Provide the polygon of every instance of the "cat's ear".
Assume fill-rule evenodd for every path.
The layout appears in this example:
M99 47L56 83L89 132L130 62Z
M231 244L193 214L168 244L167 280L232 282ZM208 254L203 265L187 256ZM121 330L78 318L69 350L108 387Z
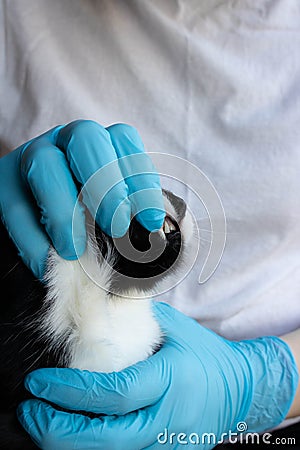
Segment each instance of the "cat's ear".
M186 212L186 204L184 200L176 195L170 191L162 188L163 194L167 199L171 205L174 209L174 210L176 214L175 220L176 218L177 223L180 223L185 216Z

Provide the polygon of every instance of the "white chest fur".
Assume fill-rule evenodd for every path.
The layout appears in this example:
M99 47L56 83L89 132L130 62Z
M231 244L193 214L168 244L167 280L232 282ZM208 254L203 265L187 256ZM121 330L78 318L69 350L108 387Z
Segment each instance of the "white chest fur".
M52 349L57 352L61 363L70 367L105 372L118 371L151 355L156 347L161 343L162 333L154 317L149 299L136 299L120 297L107 293L112 275L109 264L99 265L93 243L89 240L86 252L79 261L67 261L62 259L53 250L50 255L50 263L47 275L48 293L46 300L42 324L43 333ZM93 274L93 281L82 267L89 267L89 274Z

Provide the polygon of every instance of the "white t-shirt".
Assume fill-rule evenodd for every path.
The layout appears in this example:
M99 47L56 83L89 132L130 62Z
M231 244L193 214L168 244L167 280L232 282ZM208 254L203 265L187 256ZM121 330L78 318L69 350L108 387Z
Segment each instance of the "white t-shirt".
M0 4L1 80L0 91L0 146L3 154L54 126L78 119L92 119L106 126L121 121L137 127L148 151L162 152L181 157L198 166L214 185L222 201L227 221L227 243L218 268L206 284L197 284L201 265L198 260L189 275L174 289L159 297L228 338L238 339L269 334L281 334L300 327L300 8L299 0L188 1L160 0L149 1L85 0L3 0ZM184 196L202 228L208 229L207 215L199 200L194 198L189 189L170 182L174 190ZM200 230L204 248L210 233Z

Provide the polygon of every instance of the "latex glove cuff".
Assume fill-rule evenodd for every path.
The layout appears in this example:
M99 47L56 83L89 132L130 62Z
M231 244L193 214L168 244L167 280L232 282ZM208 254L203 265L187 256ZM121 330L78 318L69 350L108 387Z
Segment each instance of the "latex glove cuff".
M247 425L247 432L260 432L273 428L281 423L285 418L290 408L297 389L299 376L295 360L293 355L289 347L284 341L277 337L272 336L268 336L251 340L247 340L236 343L236 349L241 351L249 366L252 380L253 391L249 409L244 420Z

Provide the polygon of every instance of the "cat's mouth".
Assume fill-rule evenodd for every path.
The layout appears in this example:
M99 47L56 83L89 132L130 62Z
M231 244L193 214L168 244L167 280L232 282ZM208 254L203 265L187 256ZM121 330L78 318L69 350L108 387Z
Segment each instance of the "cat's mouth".
M168 234L177 231L179 231L179 228L176 222L172 220L173 219L169 216L166 216L162 227L161 230L165 233L163 234Z
M144 228L134 217L132 220L128 232L130 241L134 248L142 252L146 252L151 248L151 244L160 246L159 241L161 238L165 241L168 246L172 241L175 234L178 238L180 235L180 229L178 224L170 215L166 215L164 222L161 228L157 231L152 233ZM150 235L153 235L151 240Z
M103 233L96 225L96 234L99 247L104 257L106 252L105 240L110 241L115 251L114 265L113 267L116 272L112 283L114 290L121 292L133 287L137 289L149 289L158 281L157 276L163 275L170 268L175 264L181 248L181 234L179 225L175 219L167 214L160 230L152 233L144 228L135 218L132 219L127 234L122 238L113 239L107 236L103 240ZM136 259L126 257L129 243L139 253ZM151 245L153 251L158 250L157 256L148 261L145 259L151 250ZM118 274L122 275L121 279Z
M114 254L113 262L114 276L111 281L113 292L123 292L129 289L135 289L144 291L151 289L163 278L169 273L169 269L176 270L183 258L181 257L184 242L181 229L186 213L186 205L184 201L169 191L163 189L163 193L165 200L165 207L166 215L162 227L158 230L151 232L142 226L135 216L132 218L127 233L122 237L113 239L109 236L104 234L96 224L96 238L103 257L106 258L108 249L107 242L113 250Z

